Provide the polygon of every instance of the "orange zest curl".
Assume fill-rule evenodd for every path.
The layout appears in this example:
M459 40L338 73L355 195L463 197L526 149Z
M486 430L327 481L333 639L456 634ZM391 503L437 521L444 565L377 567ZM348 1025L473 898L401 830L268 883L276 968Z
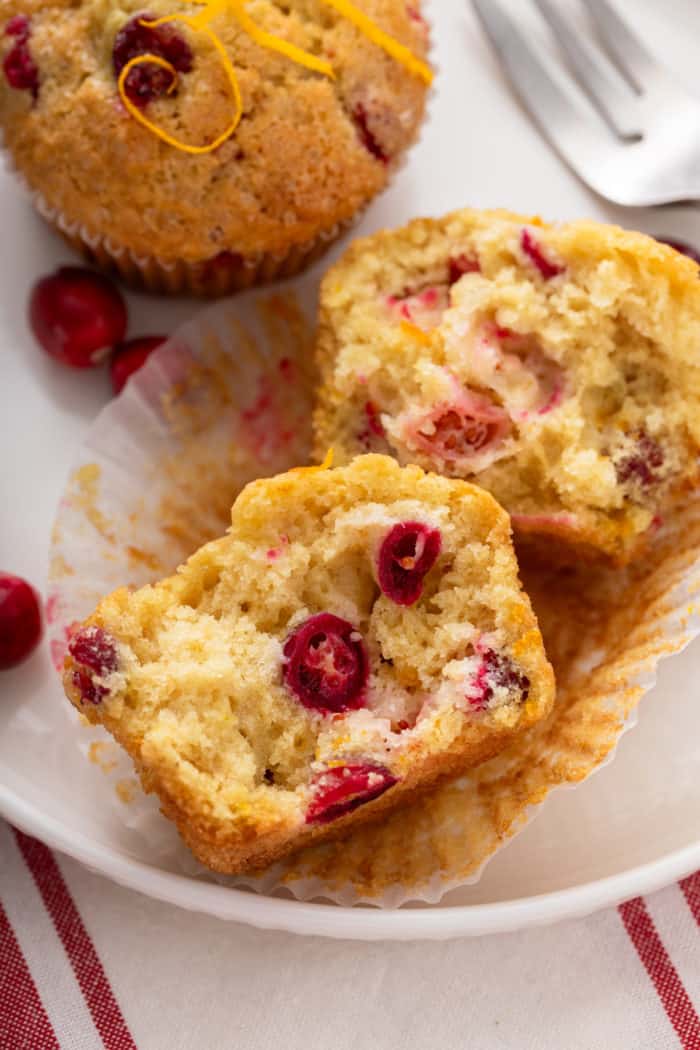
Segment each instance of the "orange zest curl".
M234 68L221 42L214 32L203 22L189 16L175 14L152 21L140 20L140 24L152 29L168 21L181 21L196 32L201 32L208 36L219 54L228 79L235 105L234 115L229 125L213 142L202 146L196 146L178 140L152 122L131 102L126 93L125 84L130 71L138 64L144 62L155 64L170 71L174 79L168 88L168 95L175 91L178 74L174 67L167 60L152 54L134 56L121 70L118 81L118 89L121 100L127 110L134 118L166 143L190 154L205 154L218 148L234 133L240 121L243 111L243 104L239 85Z
M434 74L429 65L416 57L410 49L385 32L349 0L322 0L353 24L365 36L428 85L432 83Z
M201 0L204 9L192 16L179 14L167 15L154 20L138 19L141 25L152 29L171 21L180 21L194 32L206 35L218 53L227 77L235 107L233 118L225 130L210 143L198 146L182 142L150 121L128 97L126 91L126 80L132 69L140 63L154 64L169 71L173 79L167 90L171 95L177 87L178 73L171 63L159 56L149 53L135 56L124 65L118 77L118 91L123 104L132 117L166 143L190 154L204 154L216 150L235 132L243 113L243 103L239 84L233 64L217 34L210 27L210 22L223 12L231 12L244 32L258 45L274 51L294 62L334 80L336 75L330 63L260 28L246 12L246 0ZM433 73L429 66L414 55L411 50L385 32L349 0L321 0L347 19L366 37L427 84L432 83Z

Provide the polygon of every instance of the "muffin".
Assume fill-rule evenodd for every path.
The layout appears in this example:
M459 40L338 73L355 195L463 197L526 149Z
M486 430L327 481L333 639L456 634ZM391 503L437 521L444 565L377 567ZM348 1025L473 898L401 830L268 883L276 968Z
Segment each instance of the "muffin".
M698 484L700 440L700 284L697 263L644 235L586 221L554 226L508 213L464 210L441 219L417 220L403 229L356 242L322 283L318 358L322 379L315 415L316 454L333 444L339 464L367 450L385 453L449 476L468 479L488 489L511 514L516 534L547 558L568 561L584 556L624 563L638 555L675 503Z
M398 465L391 457L367 455L340 469L304 468L250 484L235 501L229 534L201 548L173 577L131 593L123 588L106 598L72 638L64 670L65 693L80 712L109 730L131 755L146 790L156 792L190 849L211 869L232 873L262 865L308 843L338 835L358 822L375 819L440 779L486 759L548 712L553 701L553 675L530 604L520 585L507 516L484 489Z
M30 186L40 212L95 263L119 272L126 281L156 291L217 295L297 272L320 255L347 223L384 187L419 130L431 73L424 61L429 37L417 0L364 0L350 9L345 0L298 0L281 6L269 0L187 3L178 10L164 0L142 1L0 0L0 61L0 125L16 168Z

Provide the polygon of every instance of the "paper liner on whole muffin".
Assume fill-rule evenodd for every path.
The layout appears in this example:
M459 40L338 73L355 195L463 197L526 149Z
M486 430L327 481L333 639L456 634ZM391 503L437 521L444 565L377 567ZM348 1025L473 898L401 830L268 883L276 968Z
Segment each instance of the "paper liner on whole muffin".
M363 902L392 907L413 899L435 903L447 890L476 881L487 860L529 821L552 788L577 784L611 758L622 733L633 723L636 705L653 684L659 659L681 650L700 630L700 501L695 500L664 525L643 561L624 570L586 566L576 570L523 564L523 577L537 613L558 681L558 697L550 718L527 732L498 757L441 786L377 824L359 828L340 841L310 848L255 876L223 877L209 873L187 852L174 827L160 815L156 798L143 796L128 758L102 729L79 727L68 704L59 705L53 735L55 748L78 747L91 761L70 772L95 803L97 817L142 857L226 884L270 892L285 888L300 899L321 898L344 904ZM250 293L207 310L156 353L94 424L78 458L59 509L52 546L49 612L52 653L60 668L73 623L88 615L103 595L120 584L140 585L168 574L199 545L226 530L234 497L246 482L307 461L312 377L308 366L310 331L301 309L292 297Z

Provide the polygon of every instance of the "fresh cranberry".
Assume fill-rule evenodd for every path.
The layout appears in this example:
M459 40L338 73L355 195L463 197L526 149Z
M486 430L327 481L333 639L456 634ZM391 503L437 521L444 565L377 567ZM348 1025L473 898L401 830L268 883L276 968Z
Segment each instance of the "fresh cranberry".
M523 228L521 235L521 247L524 253L537 268L545 280L550 279L563 273L567 267L548 258L539 242L534 236L529 229Z
M657 238L660 242L669 246L680 253L687 256L700 265L700 253L697 249L683 241L669 238Z
M113 390L115 395L119 394L132 374L140 369L152 352L166 341L168 337L164 336L149 336L132 339L120 344L115 348L110 365L110 374Z
M480 711L486 709L493 697L495 688L506 688L518 702L524 702L529 694L530 680L523 672L517 669L510 658L489 649L484 652L475 680L468 696L468 700L473 708Z
M86 368L98 364L112 346L124 339L127 323L126 305L116 286L106 276L78 267L61 267L56 273L43 278L34 286L29 303L29 319L35 337L46 352L63 363L76 368Z
M483 450L497 446L510 429L510 421L505 411L484 396L467 392L459 403L439 406L420 422L413 435L413 439L417 445L429 454L438 456L447 462L455 462L472 457Z
M311 617L294 630L285 643L283 675L287 685L306 707L325 713L335 713L362 707L368 674L368 659L362 638L352 624L330 613L322 613Z
M482 271L478 259L463 253L448 259L449 286L453 286L463 275L470 273L478 273Z
M378 582L383 593L399 605L410 606L418 600L422 592L424 578L434 565L441 551L441 536L440 531L419 522L409 521L396 524L388 533L381 545L378 557Z
M35 101L38 97L39 89L39 83L38 70L29 50L29 40L31 33L31 24L29 19L21 14L11 18L5 27L5 35L15 38L15 42L5 58L3 64L3 68L6 79L13 89L30 91Z
M384 164L388 164L390 158L375 135L370 126L368 113L366 108L362 103L358 103L353 110L353 118L357 128L360 140L369 153L379 161Z
M150 54L167 61L177 72L186 73L191 71L193 64L193 55L190 47L180 34L171 26L165 24L155 27L145 26L142 22L155 20L155 16L143 11L131 19L120 29L115 38L112 55L114 72L117 79L126 64L138 56ZM170 92L173 86L174 74L169 70L155 64L144 62L133 67L127 75L124 87L126 95L136 107L145 108L149 102Z
M18 664L25 659L36 646L41 636L42 626L40 607L37 593L27 582L16 576L0 572L0 670L6 670Z
M660 445L643 430L637 433L635 449L616 463L616 471L618 479L621 483L632 482L647 488L657 483L660 479L660 471L664 464L665 459L663 450Z
M384 766L367 764L350 764L329 769L315 776L311 783L315 790L313 798L306 815L306 824L324 824L329 823L353 811L362 805L378 797L397 783L397 778Z
M116 647L113 639L100 627L90 626L78 632L72 639L68 647L68 651L77 666L72 675L72 683L81 695L81 702L97 704L107 695L108 690L103 683L94 679L103 679L118 669L118 659Z

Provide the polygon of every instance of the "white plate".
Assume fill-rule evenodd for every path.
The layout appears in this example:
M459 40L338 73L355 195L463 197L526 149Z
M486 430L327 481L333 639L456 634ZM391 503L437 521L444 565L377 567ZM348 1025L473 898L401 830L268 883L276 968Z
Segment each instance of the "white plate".
M0 811L14 823L121 883L183 907L268 928L359 939L443 937L511 930L581 914L660 887L700 867L700 643L662 666L658 685L644 701L638 726L623 738L616 759L581 788L554 793L533 823L490 863L478 884L449 893L438 906L410 906L391 912L269 898L184 876L138 854L124 832L98 822L70 767L78 758L73 749L55 769L36 742L50 733L52 707L65 702L45 650L19 669L0 676ZM565 171L537 136L503 82L465 1L432 0L440 72L430 125L392 189L366 213L361 232L399 223L418 213L439 213L459 205L500 206L560 219L586 215L700 242L700 218L688 210L624 213L600 204ZM51 363L35 346L25 323L25 305L32 280L69 256L35 216L11 176L0 174L4 245L0 266L0 566L26 576L41 588L46 577L49 529L72 457L88 425L109 395L105 373L78 374ZM694 87L700 14L693 0L618 0L661 55ZM193 304L131 296L132 333L171 330L193 312ZM523 18L531 14L521 0L510 0Z

